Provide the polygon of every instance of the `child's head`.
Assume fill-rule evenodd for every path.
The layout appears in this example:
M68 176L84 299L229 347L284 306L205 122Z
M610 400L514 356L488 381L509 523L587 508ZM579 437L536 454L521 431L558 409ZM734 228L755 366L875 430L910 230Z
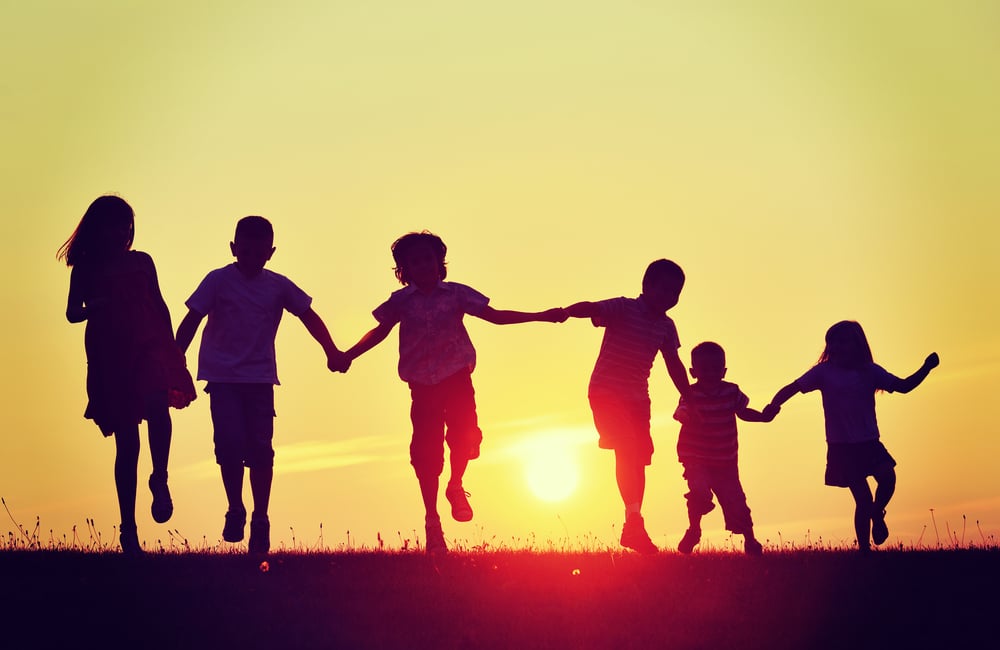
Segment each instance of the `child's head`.
M644 298L654 310L664 312L676 305L685 281L685 276L681 267L672 261L664 259L653 261L646 269L642 283L642 293Z
M230 246L232 254L237 258L237 267L248 276L255 275L261 271L274 252L273 241L273 227L268 220L260 216L248 216L239 220L237 224L234 239Z
M447 248L442 239L436 235L425 230L420 232L411 232L397 239L391 246L392 255L396 265L394 269L395 275L403 285L415 285L425 287L433 286L438 282L445 279L447 271L445 259Z
M96 199L91 203L74 232L58 251L56 259L63 259L69 267L84 261L91 261L129 250L134 240L134 211L128 203L120 197L112 195L104 195Z
M726 357L724 349L718 344L714 342L703 342L694 347L691 352L691 375L702 384L711 384L720 382L726 375Z
M860 368L873 362L873 356L865 334L860 324L854 321L840 321L829 328L825 337L825 347L818 362L822 363L829 361L836 365L848 368Z

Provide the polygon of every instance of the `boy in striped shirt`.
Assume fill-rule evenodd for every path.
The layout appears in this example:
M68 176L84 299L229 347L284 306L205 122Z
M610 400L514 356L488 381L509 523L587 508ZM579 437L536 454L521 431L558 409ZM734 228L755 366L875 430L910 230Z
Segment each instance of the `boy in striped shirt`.
M636 298L619 297L595 302L579 302L567 308L568 316L579 318L591 318L594 324L605 329L600 351L589 384L588 395L601 448L615 450L616 479L626 513L620 541L622 546L645 554L659 551L648 536L641 513L645 487L645 467L650 465L653 447L650 431L650 402L648 380L657 353L662 355L669 375L680 393L684 394L689 388L686 370L677 353L680 345L675 324L665 313L677 304L685 279L682 269L673 261L663 259L652 262L647 268L642 283L642 293Z
M680 552L687 554L699 543L701 534L701 517L714 509L713 494L717 497L723 513L727 530L744 535L744 549L749 556L762 554L762 546L754 535L751 515L738 473L738 458L737 419L754 422L770 422L775 415L763 413L749 407L749 399L736 384L725 381L726 361L724 348L713 342L703 342L691 351L691 375L697 380L682 397L673 417L682 424L677 445L678 457L684 468L684 474L689 490L686 494L689 526L678 546Z

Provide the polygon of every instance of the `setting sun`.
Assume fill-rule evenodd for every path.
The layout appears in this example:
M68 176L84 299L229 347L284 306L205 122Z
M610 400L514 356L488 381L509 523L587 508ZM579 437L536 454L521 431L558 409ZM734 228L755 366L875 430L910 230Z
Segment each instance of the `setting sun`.
M557 502L565 500L574 493L579 484L580 476L580 467L575 448L575 444L571 437L561 432L547 432L533 438L524 444L523 449L525 479L530 490L538 499L548 502Z

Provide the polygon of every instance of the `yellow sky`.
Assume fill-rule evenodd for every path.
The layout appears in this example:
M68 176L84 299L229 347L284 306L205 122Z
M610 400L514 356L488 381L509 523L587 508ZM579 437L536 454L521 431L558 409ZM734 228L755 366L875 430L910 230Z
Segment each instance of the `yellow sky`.
M689 279L674 315L685 357L699 340L716 340L728 350L729 375L758 406L816 361L827 326L846 317L863 323L878 361L899 376L912 372L932 350L943 363L915 393L878 397L883 440L898 462L898 490L888 519L894 540L929 543L948 529L972 540L1000 534L999 435L990 404L1000 376L1000 238L1000 45L995 37L1000 9L983 2L768 3L592 2L188 2L152 7L140 2L42 2L0 8L1 199L5 208L2 271L5 436L0 461L0 493L23 524L63 534L92 517L108 533L117 520L112 477L113 444L85 419L83 328L63 319L69 274L53 257L92 199L118 192L137 209L136 247L153 255L176 326L187 298L207 271L232 261L227 247L237 218L261 213L275 224L277 252L269 266L306 289L340 346L349 346L374 323L369 312L396 288L388 245L403 232L428 228L449 244L449 278L478 288L498 307L529 310L636 293L647 262L665 256L683 265ZM602 333L583 321L499 327L471 318L468 327L480 355L475 381L486 443L465 480L477 515L471 524L444 523L447 537L492 544L563 538L614 543L621 516L610 453L596 449L585 390ZM275 479L271 509L274 542L314 541L322 524L326 543L412 537L423 521L417 486L407 461L409 391L396 375L396 335L357 361L347 376L327 374L320 349L297 320L287 316L279 333ZM824 448L820 398L813 394L792 399L773 424L741 424L741 472L761 539L850 541L852 502L847 491L823 486ZM147 492L139 494L140 533L149 543L175 529L191 540L218 541L226 502L213 460L207 395L175 415L170 477L177 513L167 526L152 523ZM674 548L686 525L672 411L676 394L659 363L652 378L655 453L644 510L653 541ZM523 470L532 442L550 435L579 469L579 487L564 502L546 503L532 494ZM707 538L725 544L721 514L705 520ZM139 476L150 472L145 446Z

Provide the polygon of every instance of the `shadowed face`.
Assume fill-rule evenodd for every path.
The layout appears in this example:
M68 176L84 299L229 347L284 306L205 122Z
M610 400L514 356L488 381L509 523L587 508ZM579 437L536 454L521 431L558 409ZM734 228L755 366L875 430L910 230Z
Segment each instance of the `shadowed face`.
M436 286L441 279L440 272L440 261L437 254L429 244L415 245L408 253L405 262L406 276L409 282L421 289L429 290Z
M643 297L647 304L654 312L659 313L665 312L675 306L678 302L681 291L683 287L683 280L670 278L647 283L649 285L643 289Z
M708 388L712 388L718 385L726 375L725 356L715 353L703 353L692 356L692 366L690 370L692 377L698 380L698 385Z
M273 240L269 238L238 235L230 245L232 253L237 259L237 267L247 277L252 277L259 274L276 249L272 246Z

